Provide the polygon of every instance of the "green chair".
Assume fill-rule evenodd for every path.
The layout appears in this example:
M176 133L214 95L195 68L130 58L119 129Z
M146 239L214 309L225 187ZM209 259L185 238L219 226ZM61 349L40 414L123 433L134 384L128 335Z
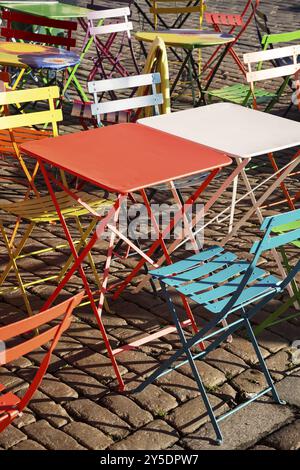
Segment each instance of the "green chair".
M282 318L279 318L285 313L294 305L299 308L300 304L300 288L294 279L291 283L294 295L292 296L275 311L270 314L261 324L256 327L255 332L258 335L267 328L274 326L283 322L294 318L300 315L300 310L287 315ZM273 233L279 234L283 236L289 232L293 230L300 230L300 220L289 223L273 228ZM280 247L280 252L282 256L284 266L287 272L290 273L292 269L286 251L284 247ZM292 245L300 249L300 239L291 242L291 246Z
M264 36L265 51L249 53L244 55L244 61L248 67L248 72L246 76L247 83L239 83L212 90L207 89L206 93L210 102L214 98L218 98L219 100L231 102L240 105L256 108L260 105L264 105L265 111L269 112L278 101L286 89L291 80L291 76L297 72L298 53L300 53L300 49L295 46L267 49L275 35ZM281 76L283 80L276 90L272 91L260 86L256 86L256 82L266 80L280 78ZM294 47L298 52L294 55ZM255 71L251 68L256 64ZM271 62L271 68L266 68ZM294 37L292 34L288 37Z

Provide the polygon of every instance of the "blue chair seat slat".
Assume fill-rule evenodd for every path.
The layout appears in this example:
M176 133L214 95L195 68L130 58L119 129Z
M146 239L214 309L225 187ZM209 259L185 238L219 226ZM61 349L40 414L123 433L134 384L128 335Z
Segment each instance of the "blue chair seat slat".
M222 285L208 291L199 294L193 295L190 298L197 303L206 304L212 301L215 301L229 295L237 290L240 284L244 277L244 274L229 281ZM259 279L265 275L265 271L259 268L255 268L252 274L249 279L248 283L254 282L255 280Z
M251 303L251 301L257 301L260 297L265 296L266 292L271 291L276 288L280 279L273 276L268 276L257 283L253 286L246 288L238 299L236 303L232 306L231 311L236 310L242 306ZM219 301L214 303L206 304L207 309L214 313L218 313L222 311L229 301L232 296L229 296Z
M235 260L237 256L235 254L228 252L224 253L219 256L214 258L213 261L208 261L208 262L188 271L181 273L177 274L174 276L163 279L163 282L170 286L177 286L181 284L201 277L209 274L215 271L223 268L229 263Z
M238 275L243 273L249 267L249 263L245 261L237 262L233 263L228 267L224 269L213 275L201 280L197 280L196 282L192 283L182 286L177 289L180 292L185 295L191 295L196 293L200 293L200 291L206 290L211 288L215 286L219 283Z
M200 262L204 262L217 255L224 251L224 248L217 246L213 246L192 256L185 259L186 260L179 261L173 264L159 268L160 269L151 270L151 275L155 277L159 277L159 278L175 274L175 273L179 273L192 268Z

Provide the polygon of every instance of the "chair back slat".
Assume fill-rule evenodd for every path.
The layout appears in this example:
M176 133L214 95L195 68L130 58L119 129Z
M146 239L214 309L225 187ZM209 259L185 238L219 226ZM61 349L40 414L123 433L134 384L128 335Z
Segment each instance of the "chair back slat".
M248 66L247 81L250 83L263 80L277 78L296 74L300 68L300 64L298 64L298 56L300 53L300 45L293 46L290 46L265 50L263 51L244 54L244 61ZM267 69L262 68L264 62L271 62L277 59L282 59L284 58L291 58L291 64L287 65L279 65L271 67ZM252 64L258 64L258 70L252 71Z
M47 123L52 123L53 135L57 135L57 123L63 120L62 109L55 109L54 101L60 97L60 92L58 86L50 86L52 87L37 88L13 91L8 90L0 93L0 106L7 106L15 104L33 103L40 101L48 101L48 110L44 111L35 111L26 113L14 114L7 114L0 117L0 130L19 128L18 127L40 125Z
M71 300L68 299L64 302L45 311L28 318L26 318L17 322L12 325L7 325L0 328L0 341L6 341L15 337L23 334L40 327L40 326L52 321L58 318L68 310ZM75 308L81 300L82 296L82 293L73 298L72 301Z
M133 26L132 22L123 22L125 23L106 24L108 25L98 26L90 26L89 31L92 36L99 35L109 34L123 32L127 31L128 32L132 30L133 30Z
M264 237L259 241L255 241L252 246L251 251L252 254L260 254L265 251L281 247L283 246L299 240L300 238L300 229L296 223L300 223L300 209L277 215L265 218L265 219L261 226L261 230L265 232ZM285 229L284 233L276 234L275 228L288 224L290 225L289 229Z
M12 129L25 126L32 126L41 125L46 123L50 123L58 122L63 120L63 115L61 109L57 109L52 111L41 111L23 114L13 115L6 116L0 117L0 130L8 129Z
M272 229L276 227L290 223L294 223L299 220L300 220L300 209L292 211L290 211L282 214L278 214L275 216L270 216L265 218L261 226L261 230L264 231L268 228Z
M91 107L92 115L97 117L97 120L100 125L101 121L101 115L116 112L128 110L134 110L143 108L154 107L155 111L155 114L159 114L159 107L163 102L163 96L161 93L157 93L156 86L161 82L159 73L154 73L134 76L110 79L93 82L88 82L88 91L94 95L94 102ZM142 96L138 96L99 102L97 93L102 93L116 90L136 88L142 89L141 88L145 87L146 91ZM152 92L148 92L150 87L151 87Z
M10 91L4 94L0 94L0 105L8 105L18 103L22 103L41 100L56 99L60 97L60 89L56 86L52 86L50 87L46 87L21 90Z
M9 10L4 10L1 15L2 19L9 21L13 21L26 24L32 25L52 27L53 28L69 30L76 31L78 26L77 27L77 22L58 19L52 19L42 16L27 14Z
M198 14L199 18L200 28L202 26L203 16L205 9L206 9L205 0L200 0L196 3L191 1L189 2L181 0L152 0L152 3L150 7L150 12L153 16L155 29L157 29L159 17L165 15L176 15L177 18L173 26L175 26L178 21L181 23L181 27L185 23L190 14ZM163 27L166 27L165 23Z
M286 245L295 241L300 240L300 229L296 230L295 230L287 232L286 233L270 237L270 238L265 240L263 243L259 242L255 242L252 247L253 252L256 252L258 248L259 248L261 252L270 250L278 248Z
M153 106L161 105L163 100L162 94L155 95L135 97L126 99L122 99L115 101L108 101L96 104L92 104L91 109L94 116L108 113L122 111L132 109L136 109Z
M152 74L142 74L140 75L109 79L90 82L88 84L88 91L91 93L100 93L113 90L117 90L129 88L132 88L160 83L160 73L154 73Z
M44 44L51 45L63 46L68 47L75 47L76 43L75 39L71 39L64 37L48 35L49 34L42 34L28 31L18 30L7 28L1 28L1 34L4 38L9 39L15 39Z
M28 340L21 343L16 346L6 349L5 354L0 355L0 366L7 364L35 350L53 340L58 332L60 325L53 327L46 331L33 337ZM71 319L69 318L64 324L61 333L63 333L70 325Z
M83 296L83 292L60 304L45 311L28 318L19 321L12 324L0 327L0 340L4 342L12 339L34 330L54 320L56 320L65 315L67 320L63 326L63 331L67 329L70 323L70 316L73 309L80 304ZM0 354L0 365L6 364L32 351L54 339L58 332L60 325L57 325L29 339L25 339L18 344L7 349L4 354Z
M51 19L40 16L21 13L8 10L3 10L2 19L6 20L6 27L1 27L1 35L9 40L13 39L29 41L50 45L61 46L69 49L76 46L76 42L75 38L72 38L72 32L77 30L77 23L70 21ZM33 27L39 27L40 26L48 29L55 28L64 31L64 36L53 35L33 31ZM32 30L26 29L21 29L20 24L31 26Z
M130 16L131 12L129 7L120 7L122 8L108 9L97 11L92 11L88 13L87 18L89 20L97 20L106 19L117 18L126 16Z
M300 39L300 30L296 30L296 31L287 32L287 33L268 34L263 36L262 40L262 44L263 46L273 44L285 43L295 41L299 41Z

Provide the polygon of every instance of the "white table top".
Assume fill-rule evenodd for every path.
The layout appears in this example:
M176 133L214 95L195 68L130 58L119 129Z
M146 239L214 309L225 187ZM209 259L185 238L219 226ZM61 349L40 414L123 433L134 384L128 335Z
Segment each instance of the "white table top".
M218 103L197 108L193 108L169 114L141 119L137 122L144 125L164 131L224 152L231 156L245 158L254 157L300 145L300 123L290 120L230 103Z

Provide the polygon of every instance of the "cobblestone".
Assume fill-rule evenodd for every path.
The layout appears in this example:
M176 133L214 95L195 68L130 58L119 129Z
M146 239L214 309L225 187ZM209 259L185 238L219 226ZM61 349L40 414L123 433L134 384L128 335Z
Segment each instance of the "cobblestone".
M77 441L85 447L92 450L104 450L113 443L112 439L94 427L82 422L74 422L76 421L70 423L63 428L63 431L70 435Z
M122 439L127 436L130 430L130 426L116 415L105 408L98 405L87 399L79 399L66 404L66 407L69 413L77 419L81 420L102 431L116 439Z
M45 420L41 420L29 426L24 429L26 433L32 439L36 441L42 445L46 448L52 450L58 449L63 450L81 450L85 448L79 444L70 436L66 433L61 430L54 428Z

